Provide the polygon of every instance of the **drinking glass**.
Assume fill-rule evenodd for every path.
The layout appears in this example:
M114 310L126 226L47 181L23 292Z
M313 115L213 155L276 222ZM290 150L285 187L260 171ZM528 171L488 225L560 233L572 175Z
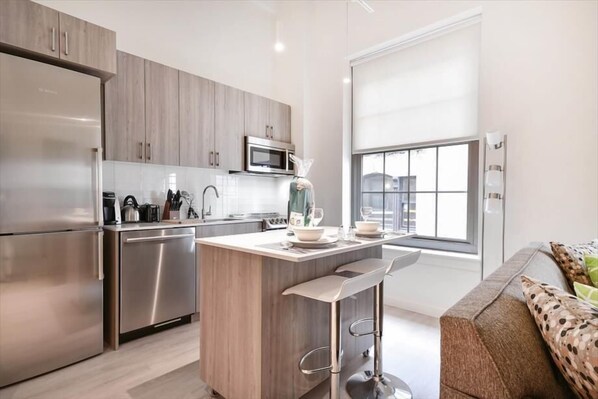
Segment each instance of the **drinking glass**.
M313 208L311 217L312 223L314 227L317 227L322 220L324 216L324 212L322 208Z
M373 211L373 207L366 206L360 208L360 212L363 220L367 222L368 218L372 215Z

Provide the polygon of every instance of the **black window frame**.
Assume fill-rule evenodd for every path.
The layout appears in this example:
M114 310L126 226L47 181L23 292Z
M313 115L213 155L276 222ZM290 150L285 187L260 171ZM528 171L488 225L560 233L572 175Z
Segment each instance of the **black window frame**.
M467 192L467 235L465 240L425 236L415 236L392 245L473 254L478 253L478 244L479 170L479 149L480 143L478 139L469 140L425 145L390 148L357 154L353 154L352 165L352 187L351 214L352 226L360 217L360 211L363 194L381 194L383 199L383 213L386 207L386 194L408 194L408 203L410 203L410 195L423 192L436 194L435 222L437 235L438 213L438 194L456 192L454 191L438 190L438 149L443 147L468 144L468 191L459 191L459 193ZM407 191L386 191L385 185L382 183L382 191L361 191L362 177L362 158L367 155L380 154L386 159L386 154L401 151L409 151L436 148L436 183L435 190L427 190L423 191L411 190L411 184L407 184ZM386 169L384 164L383 175L385 175ZM410 173L407 180L411 179ZM411 227L408 222L407 228ZM411 163L409 158L409 168Z

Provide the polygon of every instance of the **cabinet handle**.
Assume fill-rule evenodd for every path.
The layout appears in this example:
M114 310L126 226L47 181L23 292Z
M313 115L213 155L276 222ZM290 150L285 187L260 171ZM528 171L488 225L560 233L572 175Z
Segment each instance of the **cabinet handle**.
M214 152L212 151L210 151L209 158L209 162L210 166L213 166L214 164Z
M216 152L216 166L220 166L219 160L220 162L220 157L219 152Z
M53 53L56 49L56 30L53 26L51 29L52 38L51 39L51 50Z
M274 138L274 132L273 128L274 130L273 126L270 126L270 138Z
M103 150L100 146L94 150L96 154L96 180L97 202L97 218L98 216L97 222L98 226L102 226L103 222L103 207L102 202L103 204L102 185L102 158Z
M69 45L68 32L65 31L65 55L69 55Z
M151 160L151 143L148 142L147 145L146 158L147 160Z
M268 139L269 135L269 127L270 126L266 125L266 130L265 134L266 132L266 136Z
M103 266L103 241L104 233L103 231L98 233L98 280L102 280L104 279Z
M139 159L143 159L143 143L141 142L137 143L139 144L138 151L138 157Z
M194 233L189 234L177 234L162 236L137 237L131 238L124 238L122 242L126 243L147 242L152 241L163 241L179 239L186 238L195 237Z

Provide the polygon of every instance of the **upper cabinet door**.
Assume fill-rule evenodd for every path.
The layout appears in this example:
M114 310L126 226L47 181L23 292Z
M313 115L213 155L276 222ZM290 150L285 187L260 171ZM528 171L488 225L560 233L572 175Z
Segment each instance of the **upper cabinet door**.
M19 48L38 53L57 58L59 57L59 12L31 1L15 0L0 0L0 42Z
M119 51L117 57L118 74L113 78L105 83L105 152L107 160L134 162L145 162L145 104L144 59Z
M214 158L214 82L179 70L179 103L180 149L180 166L186 166L207 168L213 166Z
M146 162L165 165L179 165L179 76L179 71L175 69L151 61L145 60L145 117L146 135L145 158Z
M66 14L60 13L60 58L74 63L80 65L113 74L117 73L116 56L116 34L112 31L71 16Z
M215 85L215 167L221 169L238 171L242 170L243 164L244 98L244 93L240 90L224 85L217 83Z
M253 94L245 92L244 94L245 114L245 135L264 138L270 138L269 111L269 106L270 100L266 98Z
M291 109L288 105L271 100L269 103L270 107L270 111L269 111L271 131L270 138L277 141L287 142L291 143Z

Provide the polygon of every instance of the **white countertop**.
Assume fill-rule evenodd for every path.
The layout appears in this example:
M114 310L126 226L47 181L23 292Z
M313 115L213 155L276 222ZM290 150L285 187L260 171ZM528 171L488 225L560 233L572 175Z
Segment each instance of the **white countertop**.
M288 250L284 250L282 246L278 249L264 247L264 245L277 244L288 241L287 230L274 230L264 232L195 239L197 244L217 247L264 256L294 262L301 262L352 251L381 245L410 237L414 234L390 234L383 238L378 238L374 239L368 238L363 239L358 237L353 245L342 245L330 247L322 249L302 249L296 250L292 248ZM338 231L338 227L326 227L325 235L329 236L336 235Z
M190 219L179 221L182 223L168 222L140 223L123 223L119 225L105 225L102 227L106 230L121 232L130 231L146 230L170 228L192 227L228 224L250 223L261 222L263 221L260 219L242 219L229 220L209 220L203 222L198 219Z

